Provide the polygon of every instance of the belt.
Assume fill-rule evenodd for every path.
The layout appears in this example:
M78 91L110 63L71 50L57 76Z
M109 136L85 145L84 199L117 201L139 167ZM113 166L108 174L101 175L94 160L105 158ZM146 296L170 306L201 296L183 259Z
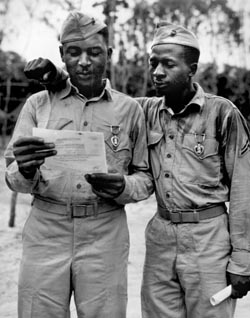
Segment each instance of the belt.
M77 204L69 203L69 204L35 196L33 200L32 205L44 211L57 214L66 215L70 218L85 218L91 216L96 216L99 214L110 212L119 209L123 207L122 205L119 205L115 202L96 202L98 201L93 202L89 202L85 204Z
M173 223L197 223L201 220L203 220L213 218L221 215L225 213L226 211L226 207L224 203L222 204L209 206L204 208L185 210L171 210L171 211L165 208L163 208L158 205L158 209L159 215L163 218L167 220L169 220Z

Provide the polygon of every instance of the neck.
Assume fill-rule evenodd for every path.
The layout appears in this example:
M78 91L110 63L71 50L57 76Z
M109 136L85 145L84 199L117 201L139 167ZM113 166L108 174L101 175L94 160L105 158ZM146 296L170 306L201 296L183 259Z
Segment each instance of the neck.
M191 84L191 85L183 90L181 94L179 93L173 92L173 94L169 94L166 96L165 97L168 108L169 107L175 112L173 113L177 113L184 109L187 104L191 101L194 96L196 92L192 83Z
M79 93L81 94L88 99L91 99L100 96L105 86L105 82L103 81L99 83L96 83L95 85L77 86Z

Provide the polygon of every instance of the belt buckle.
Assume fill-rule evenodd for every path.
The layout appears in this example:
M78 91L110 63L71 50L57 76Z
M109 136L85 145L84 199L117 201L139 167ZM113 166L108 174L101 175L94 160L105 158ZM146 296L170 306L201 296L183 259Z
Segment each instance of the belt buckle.
M182 211L170 211L170 220L171 222L176 224L179 223L183 223ZM178 215L178 219L177 217Z
M189 212L177 211L175 212L171 211L170 214L170 219L172 223L199 223L199 212L195 210ZM185 218L185 213L189 213L186 216L190 215L191 213L191 218L187 217ZM178 216L178 218L174 218L174 216Z
M88 216L87 212L88 206L85 204L75 204L77 205L72 205L72 218L84 218ZM84 211L81 211L80 215L77 215L77 210L78 208Z
M97 202L93 202L95 203L87 204L77 204L75 205L71 204L71 217L74 218L85 218L89 216L95 216L95 218L98 214L98 206ZM75 207L76 209L79 208L85 210L80 212L82 213L79 215L75 214L74 211ZM88 209L92 209L93 211L93 213L88 214Z

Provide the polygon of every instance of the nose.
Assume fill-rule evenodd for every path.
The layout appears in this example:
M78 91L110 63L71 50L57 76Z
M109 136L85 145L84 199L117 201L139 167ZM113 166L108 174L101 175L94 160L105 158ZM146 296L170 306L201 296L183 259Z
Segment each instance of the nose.
M165 70L161 63L159 63L156 68L155 68L153 72L153 76L157 78L161 78L166 76Z
M78 63L82 66L87 66L91 64L88 54L85 52L83 52L80 56Z

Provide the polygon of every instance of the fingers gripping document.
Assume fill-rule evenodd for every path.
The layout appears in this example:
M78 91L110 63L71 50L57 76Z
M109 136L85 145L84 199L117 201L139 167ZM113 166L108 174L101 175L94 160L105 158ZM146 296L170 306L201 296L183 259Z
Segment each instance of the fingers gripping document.
M70 171L83 174L97 172L107 172L107 167L105 150L104 135L100 132L87 132L68 130L55 130L39 128L33 128L33 136L41 137L47 142L53 142L58 155L46 158L46 165L51 169Z

